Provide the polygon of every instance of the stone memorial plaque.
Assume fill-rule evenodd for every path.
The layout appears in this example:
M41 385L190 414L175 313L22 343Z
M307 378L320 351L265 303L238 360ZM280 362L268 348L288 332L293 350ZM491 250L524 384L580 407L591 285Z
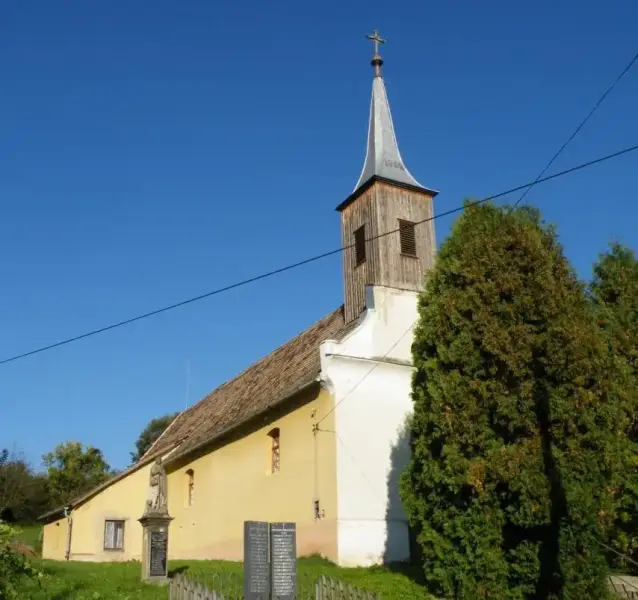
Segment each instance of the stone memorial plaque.
M244 525L244 574L243 587L245 600L270 600L269 541L269 525L265 522L246 521Z
M149 533L149 568L148 572L150 577L165 577L167 574L167 547L168 537L166 531L158 530L151 530Z
M271 523L270 528L270 544L272 591L272 600L293 600L296 596L297 569L296 546L296 523Z

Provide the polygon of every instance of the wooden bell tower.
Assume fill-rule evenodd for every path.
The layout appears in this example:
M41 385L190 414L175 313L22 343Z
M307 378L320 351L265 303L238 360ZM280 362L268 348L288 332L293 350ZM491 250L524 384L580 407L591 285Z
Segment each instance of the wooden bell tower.
M345 317L347 322L357 319L365 307L365 286L372 285L414 291L424 289L426 273L433 265L436 249L433 215L433 199L438 193L419 184L407 170L400 155L381 69L383 62L378 50L379 44L385 43L376 30L369 38L374 44L372 63L374 74L366 157L361 175L351 195L336 208L341 214L343 254Z

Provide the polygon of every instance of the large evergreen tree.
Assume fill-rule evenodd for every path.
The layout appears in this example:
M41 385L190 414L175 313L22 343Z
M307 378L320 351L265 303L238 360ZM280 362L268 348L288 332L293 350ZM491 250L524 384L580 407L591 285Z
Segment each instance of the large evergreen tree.
M564 599L605 598L607 565L600 543L611 518L613 504L609 487L619 445L615 427L624 419L613 396L613 370L608 368L609 355L583 290L567 262L553 228L544 224L536 210L525 207L513 211L488 205L468 205L443 244L420 301L413 353L416 370L413 383L412 459L401 480L402 500L418 536L426 579L433 593L453 598L474 599L560 598Z
M617 506L615 526L610 537L611 551L609 558L615 566L620 566L634 573L638 572L638 496L638 262L632 250L617 243L612 245L609 251L601 255L594 268L594 274L589 291L602 330L606 336L610 352L617 364L618 372L625 378L620 380L629 392L625 395L624 409L628 417L628 429L624 432L630 445L626 462L618 472L619 480L615 487ZM626 560L619 555L628 556L631 560Z

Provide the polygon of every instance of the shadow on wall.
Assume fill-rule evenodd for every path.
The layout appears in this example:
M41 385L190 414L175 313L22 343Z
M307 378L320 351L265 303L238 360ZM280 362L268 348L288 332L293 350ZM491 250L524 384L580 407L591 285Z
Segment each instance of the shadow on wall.
M387 482L387 507L386 511L387 533L384 557L384 564L393 571L401 573L420 583L423 579L421 566L418 556L418 549L414 535L408 524L399 493L399 481L402 473L408 465L410 454L410 430L409 423L407 419L399 432L396 443L391 450L390 465Z

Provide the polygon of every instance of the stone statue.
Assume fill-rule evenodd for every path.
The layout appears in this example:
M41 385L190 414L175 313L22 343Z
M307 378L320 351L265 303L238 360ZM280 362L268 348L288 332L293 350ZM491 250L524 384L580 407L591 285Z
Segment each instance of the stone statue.
M167 514L167 479L165 470L160 457L157 457L150 471L150 476L148 498L146 504L145 514Z

